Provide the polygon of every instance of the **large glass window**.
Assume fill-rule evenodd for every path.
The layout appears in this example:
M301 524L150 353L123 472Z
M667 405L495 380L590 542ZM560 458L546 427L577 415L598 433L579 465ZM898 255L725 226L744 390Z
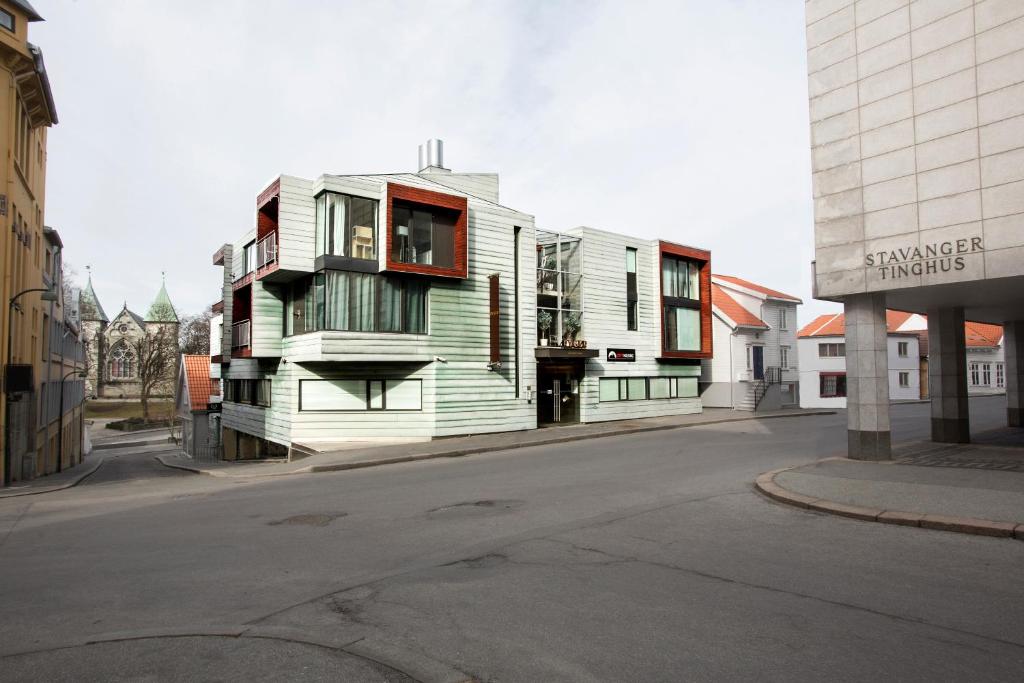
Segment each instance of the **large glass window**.
M698 386L696 377L630 377L628 378L601 378L599 384L599 398L600 402L619 401L629 401L655 399L696 398Z
M322 330L377 332L426 333L428 282L393 278L380 275L340 271L325 271L299 281L293 284L286 309L286 334L290 335Z
M459 212L435 207L420 206L396 201L392 209L392 260L403 263L419 264L450 268L455 266L455 225Z
M846 397L846 377L845 373L830 373L828 374L822 373L819 378L820 386L819 397Z
M325 192L317 198L316 209L316 255L332 255L371 260L376 258L375 245L376 241L378 201L371 199L329 192Z
M300 411L354 411L377 410L422 410L422 384L420 379L401 379L375 380L357 379L341 379L337 380L300 380Z
M701 351L700 282L700 267L697 263L669 255L662 254L663 327L665 336L665 351Z
M579 238L540 231L537 236L537 279L538 341L543 344L583 338L583 322L582 243Z

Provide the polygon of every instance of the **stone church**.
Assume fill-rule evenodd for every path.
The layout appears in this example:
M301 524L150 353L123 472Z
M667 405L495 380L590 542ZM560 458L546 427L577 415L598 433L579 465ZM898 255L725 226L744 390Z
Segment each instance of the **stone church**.
M166 382L159 383L151 393L151 398L171 397L174 393L174 372L176 368L179 320L163 283L144 317L128 309L126 303L112 321L108 318L93 288L90 274L86 287L77 294L77 315L87 351L86 395L91 398L140 399L139 363L137 344L143 338L164 339L173 346L174 361Z

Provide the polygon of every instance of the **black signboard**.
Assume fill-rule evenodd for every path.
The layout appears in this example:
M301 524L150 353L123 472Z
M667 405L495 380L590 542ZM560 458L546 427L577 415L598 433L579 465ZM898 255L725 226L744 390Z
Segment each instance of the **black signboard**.
M606 357L609 362L635 362L636 358L636 354L635 349L617 348L608 348L607 351Z

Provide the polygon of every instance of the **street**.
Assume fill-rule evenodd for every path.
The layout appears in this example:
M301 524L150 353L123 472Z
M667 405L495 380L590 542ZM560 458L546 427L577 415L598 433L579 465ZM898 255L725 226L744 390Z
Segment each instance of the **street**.
M154 448L110 452L99 471L73 489L0 501L1 680L219 679L224 680L397 680L441 678L507 681L574 680L1020 680L1024 665L1024 546L1021 542L861 522L785 507L756 494L751 483L762 472L845 453L846 415L834 415L737 422L343 472L232 481L165 469L153 460ZM929 404L893 406L893 440L926 438ZM983 398L971 400L974 430L1003 426L1005 399Z

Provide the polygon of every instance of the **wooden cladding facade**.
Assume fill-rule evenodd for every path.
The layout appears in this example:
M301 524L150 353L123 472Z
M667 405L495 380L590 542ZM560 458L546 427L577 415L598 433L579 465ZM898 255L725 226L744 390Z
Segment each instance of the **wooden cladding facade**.
M711 255L709 251L663 241L659 241L659 265L658 272L660 301L661 357L665 359L711 359L713 355L713 338L711 302ZM664 311L664 284L662 277L664 255L669 255L691 260L699 264L700 316L700 351L680 351L666 350L665 316Z
M384 231L385 235L385 271L411 273L441 277L463 279L468 278L468 205L467 198L388 182L387 187L387 194ZM400 262L393 259L393 216L395 200L423 206L425 208L440 208L456 211L458 215L454 227L454 267L445 267L422 264Z

